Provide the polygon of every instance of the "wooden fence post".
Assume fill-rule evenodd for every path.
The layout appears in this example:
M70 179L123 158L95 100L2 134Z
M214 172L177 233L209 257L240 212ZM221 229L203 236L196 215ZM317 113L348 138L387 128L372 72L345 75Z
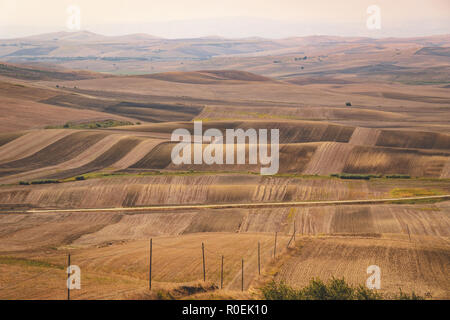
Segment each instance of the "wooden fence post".
M258 272L259 276L261 274L260 261L260 243L258 240Z
M203 265L203 274L204 282L206 281L206 277L205 262L204 244L202 241L202 249Z
M296 240L295 236L296 232L296 219L294 219L294 243Z
M276 251L277 237L277 232L275 232L275 236L274 249L274 259L276 256Z
M241 279L241 291L244 291L244 259L242 259L242 268L241 272L242 276Z
M67 273L68 271L67 276L67 300L70 300L70 287L71 283L69 283L71 272L70 274L71 257L69 253L68 255L68 266Z
M152 237L150 240L150 248L149 265L149 290L153 289L152 288Z
M221 289L223 289L223 269L224 257L222 254L221 265Z

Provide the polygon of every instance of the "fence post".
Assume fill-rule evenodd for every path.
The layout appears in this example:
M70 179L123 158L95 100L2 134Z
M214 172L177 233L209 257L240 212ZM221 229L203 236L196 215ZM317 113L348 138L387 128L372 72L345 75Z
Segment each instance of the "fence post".
M150 240L150 249L149 266L149 290L153 289L152 288L152 237Z
M260 270L261 272L260 265L260 243L258 240L258 272L259 276L261 273Z
M223 289L223 267L224 257L222 254L221 265L221 289Z
M296 240L295 236L296 232L296 219L294 219L294 243Z
M302 221L301 226L302 232L301 233L303 237L304 234L304 219L302 214Z
M295 238L296 230L295 219L294 222L293 234L290 239L286 247L287 248L289 248L289 246L292 240L294 240L294 248L295 246Z
M71 273L70 275L70 273L71 257L69 252L68 257L68 267L67 271L68 269L67 278L67 300L70 300L70 284L69 282Z
M276 256L276 251L277 237L277 232L275 232L275 236L274 249L274 259Z
M203 265L203 274L204 282L206 281L206 277L205 262L204 244L202 241L202 249Z
M241 291L244 291L244 259L242 259L242 268L241 272L242 276L241 281Z
M408 233L409 241L411 241L410 232L408 224L406 224L407 231Z

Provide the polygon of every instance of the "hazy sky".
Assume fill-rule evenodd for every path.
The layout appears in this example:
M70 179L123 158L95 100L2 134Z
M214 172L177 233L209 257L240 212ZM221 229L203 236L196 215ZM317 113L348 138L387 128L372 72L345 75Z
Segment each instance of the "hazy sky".
M65 30L68 17L66 10L69 5L77 5L81 10L81 29L108 34L121 34L141 32L168 37L183 37L209 35L234 36L256 36L279 37L310 34L331 34L352 35L370 34L366 27L367 7L374 4L380 6L382 26L380 30L374 31L375 35L407 35L411 36L436 33L450 33L450 0L306 0L166 0L160 1L136 0L0 0L0 36L4 38L47 32Z

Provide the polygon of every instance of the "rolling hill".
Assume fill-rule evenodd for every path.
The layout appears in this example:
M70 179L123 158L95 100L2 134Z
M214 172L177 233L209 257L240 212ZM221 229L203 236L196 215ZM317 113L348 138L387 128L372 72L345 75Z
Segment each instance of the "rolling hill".
M382 293L392 297L400 289L431 298L450 299L448 290L450 186L450 93L448 89L448 35L407 39L316 36L273 40L260 38L228 39L213 37L190 39L162 39L143 34L110 37L87 32L62 32L0 41L0 299L66 299L66 254L82 269L82 289L71 292L74 299L261 299L261 289L269 280L283 281L296 288L305 286L311 278L345 278L352 286L364 285L369 264L382 267ZM202 121L203 131L210 129L279 129L279 172L270 176L260 175L260 164L173 164L171 132L182 127L192 133L195 121ZM153 291L148 290L149 239L153 245ZM222 256L224 260L224 288L219 290ZM206 256L206 281L203 281L202 245ZM244 292L240 290L244 260ZM258 255L262 265L259 275Z

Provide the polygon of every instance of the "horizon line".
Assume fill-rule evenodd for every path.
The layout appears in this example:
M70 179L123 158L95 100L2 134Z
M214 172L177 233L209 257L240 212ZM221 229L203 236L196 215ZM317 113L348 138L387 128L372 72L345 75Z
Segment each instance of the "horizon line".
M86 33L107 38L124 37L139 35L143 35L152 37L156 40L186 40L195 39L218 38L225 40L246 39L250 39L254 38L272 40L286 40L296 38L322 37L347 38L354 38L378 40L389 39L410 39L436 37L450 36L450 33L439 33L427 35L407 36L382 36L374 37L363 35L344 35L322 34L321 33L313 34L283 37L267 37L256 35L252 36L234 37L228 37L215 34L201 36L183 37L170 38L159 36L145 32L134 32L130 33L109 35L91 31L89 29L73 30L61 29L63 30L56 31L37 33L22 36L7 38L0 38L0 41L7 40L11 40L35 37L46 35L59 34L63 33L67 34Z

